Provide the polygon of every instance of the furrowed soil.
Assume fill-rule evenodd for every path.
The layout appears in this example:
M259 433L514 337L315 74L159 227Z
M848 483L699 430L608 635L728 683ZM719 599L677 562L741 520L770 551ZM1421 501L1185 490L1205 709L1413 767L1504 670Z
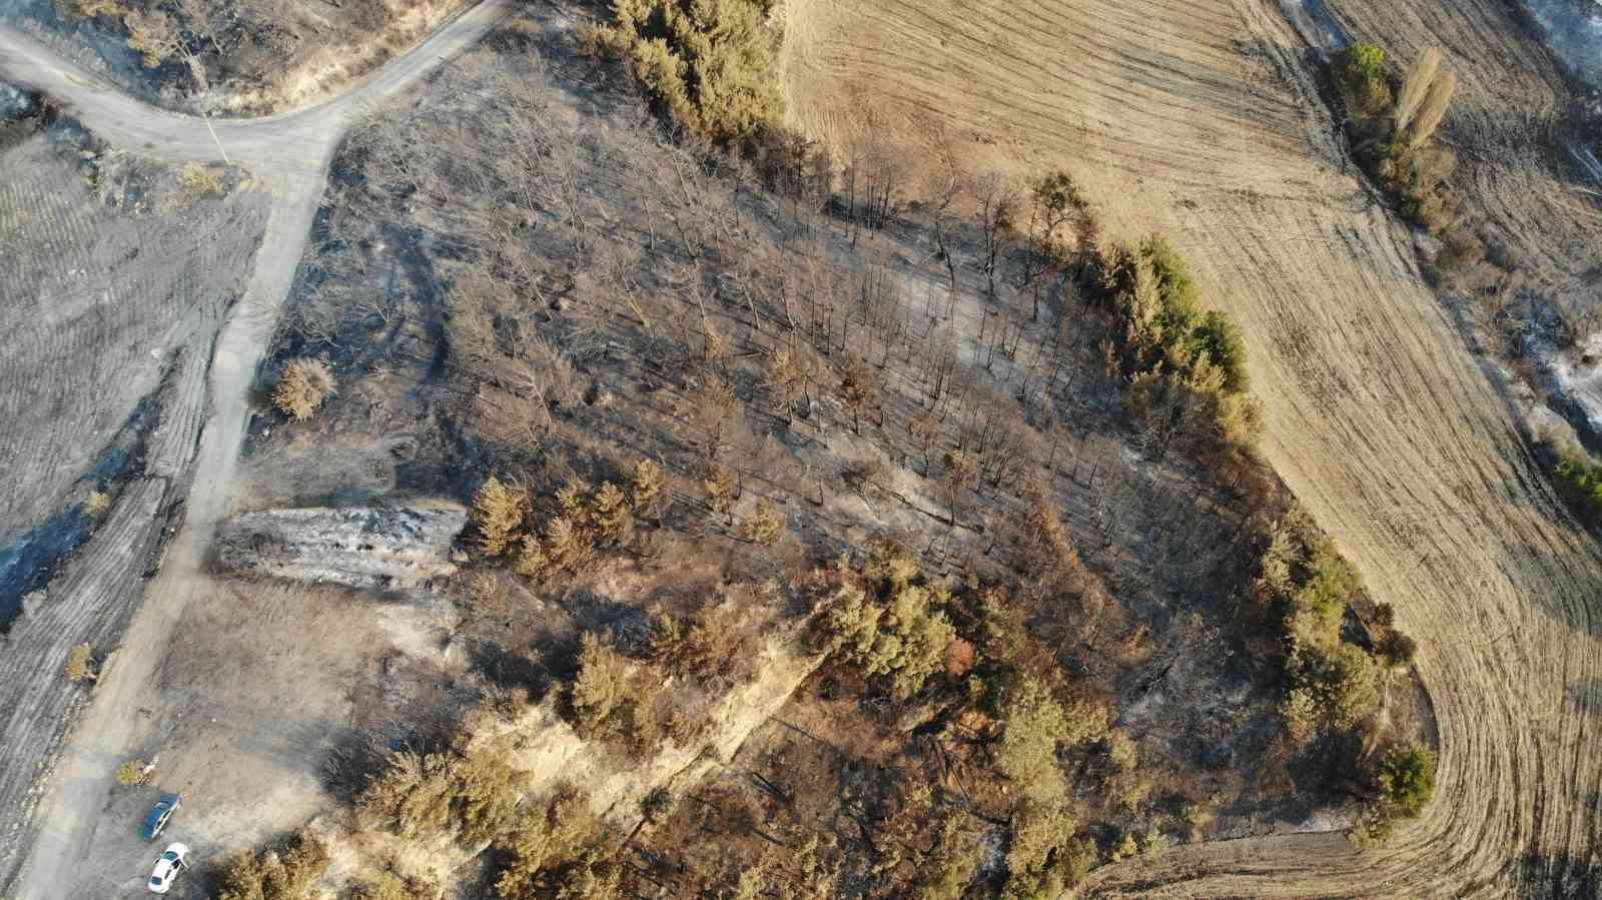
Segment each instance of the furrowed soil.
M239 296L264 217L266 197L248 190L222 199L210 195L188 203L168 172L158 169L113 196L100 197L89 187L98 170L78 160L76 150L37 136L3 154L6 179L0 183L0 232L8 252L0 260L4 297L0 311L0 420L8 424L0 439L0 465L28 476L8 481L0 491L0 547L60 508L74 482L89 475L104 448L144 396L153 392L182 349L207 354L228 303Z
M0 259L0 418L7 426L0 438L0 461L12 474L0 496L3 541L10 542L22 529L59 527L63 509L80 509L89 489L103 488L110 508L95 516L71 513L91 533L70 559L47 561L57 576L12 623L0 652L0 741L6 764L0 771L0 805L9 828L0 838L0 884L14 874L29 835L26 825L40 796L37 786L85 693L62 675L68 651L82 641L104 651L126 627L182 500L199 433L212 348L228 307L240 295L262 232L267 203L261 193L239 188L224 197L183 198L169 168L104 158L92 165L80 161L78 137L57 130L29 138L0 154L0 232L7 251ZM8 571L0 591L39 572Z
M1394 603L1399 624L1421 640L1418 668L1432 695L1441 736L1440 783L1432 807L1382 848L1363 853L1335 834L1203 844L1101 870L1093 880L1092 895L1289 896L1582 895L1595 888L1600 769L1593 758L1599 648L1595 607L1602 555L1559 506L1520 433L1506 392L1489 364L1468 352L1455 324L1420 277L1410 238L1349 163L1315 85L1314 58L1272 4L1245 0L1176 4L1158 0L851 4L817 1L787 3L782 62L791 124L844 147L869 132L978 171L998 168L1022 176L1063 165L1089 186L1115 233L1163 232L1193 261L1207 298L1237 318L1247 332L1253 386L1266 405L1265 454L1355 564L1378 601ZM1565 278L1561 253L1596 224L1594 215L1549 167L1538 134L1552 122L1558 102L1551 70L1494 3L1388 7L1384 17L1364 18L1377 3L1341 3L1336 14L1394 40L1445 44L1467 85L1448 133L1455 139L1484 124L1498 137L1466 156L1469 183L1488 186L1478 204L1507 211L1500 222ZM1526 107L1517 89L1548 84L1552 99Z

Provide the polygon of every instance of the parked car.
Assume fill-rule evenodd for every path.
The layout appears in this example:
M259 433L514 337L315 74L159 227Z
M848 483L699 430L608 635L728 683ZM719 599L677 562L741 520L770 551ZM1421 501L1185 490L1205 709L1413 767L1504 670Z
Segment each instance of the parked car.
M181 804L179 795L173 794L162 795L145 819L141 828L141 836L146 840L154 840L161 832Z
M179 873L188 867L189 847L182 843L171 843L158 859L147 885L150 892L160 894L166 894Z

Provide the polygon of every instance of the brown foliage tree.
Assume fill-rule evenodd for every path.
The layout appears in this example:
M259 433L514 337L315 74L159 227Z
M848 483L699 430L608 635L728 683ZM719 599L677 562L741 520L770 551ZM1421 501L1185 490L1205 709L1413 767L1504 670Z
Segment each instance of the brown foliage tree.
M529 503L527 491L515 480L503 482L492 475L480 488L475 497L473 507L473 520L479 531L478 547L486 557L500 556L511 544L516 533L523 525Z
M317 359L295 359L286 365L272 394L272 403L283 413L295 421L303 421L310 418L327 399L337 393L335 381L326 363Z

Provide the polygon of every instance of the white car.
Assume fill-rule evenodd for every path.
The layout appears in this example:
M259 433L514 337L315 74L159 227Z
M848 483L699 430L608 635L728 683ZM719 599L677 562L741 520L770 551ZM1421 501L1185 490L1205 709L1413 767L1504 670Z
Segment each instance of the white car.
M182 843L171 843L158 859L147 885L150 892L158 894L166 894L179 873L188 867L187 858L191 848Z

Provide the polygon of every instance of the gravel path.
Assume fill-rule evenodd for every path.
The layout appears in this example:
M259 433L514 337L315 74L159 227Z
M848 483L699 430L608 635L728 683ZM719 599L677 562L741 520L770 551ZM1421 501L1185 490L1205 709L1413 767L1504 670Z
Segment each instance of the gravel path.
M0 783L0 809L7 811L7 831L0 840L0 895L24 900L83 896L74 887L88 870L87 846L110 790L114 766L151 726L129 700L151 677L176 638L186 605L207 585L200 571L203 550L226 507L247 421L247 395L306 242L334 149L344 132L366 110L400 93L443 61L469 47L512 10L511 0L487 0L439 29L432 37L327 103L271 117L215 122L215 138L204 121L151 108L122 94L101 79L58 57L9 27L0 26L0 77L49 94L93 132L115 147L172 162L221 160L220 142L230 161L245 167L274 198L243 302L223 328L209 366L184 366L174 427L189 427L189 447L199 432L185 519L113 659L104 670L88 706L42 787L26 777ZM154 517L160 494L157 482L148 480L118 505L96 542L75 564L67 581L52 591L67 598L60 610L127 601L139 589L138 572L152 536L135 534ZM9 727L2 736L7 771L43 772L76 693L59 676L67 650L82 637L62 621L50 637L41 631L30 645L31 675L27 702L42 714L25 719L37 729L30 734ZM211 405L203 426L194 414Z

